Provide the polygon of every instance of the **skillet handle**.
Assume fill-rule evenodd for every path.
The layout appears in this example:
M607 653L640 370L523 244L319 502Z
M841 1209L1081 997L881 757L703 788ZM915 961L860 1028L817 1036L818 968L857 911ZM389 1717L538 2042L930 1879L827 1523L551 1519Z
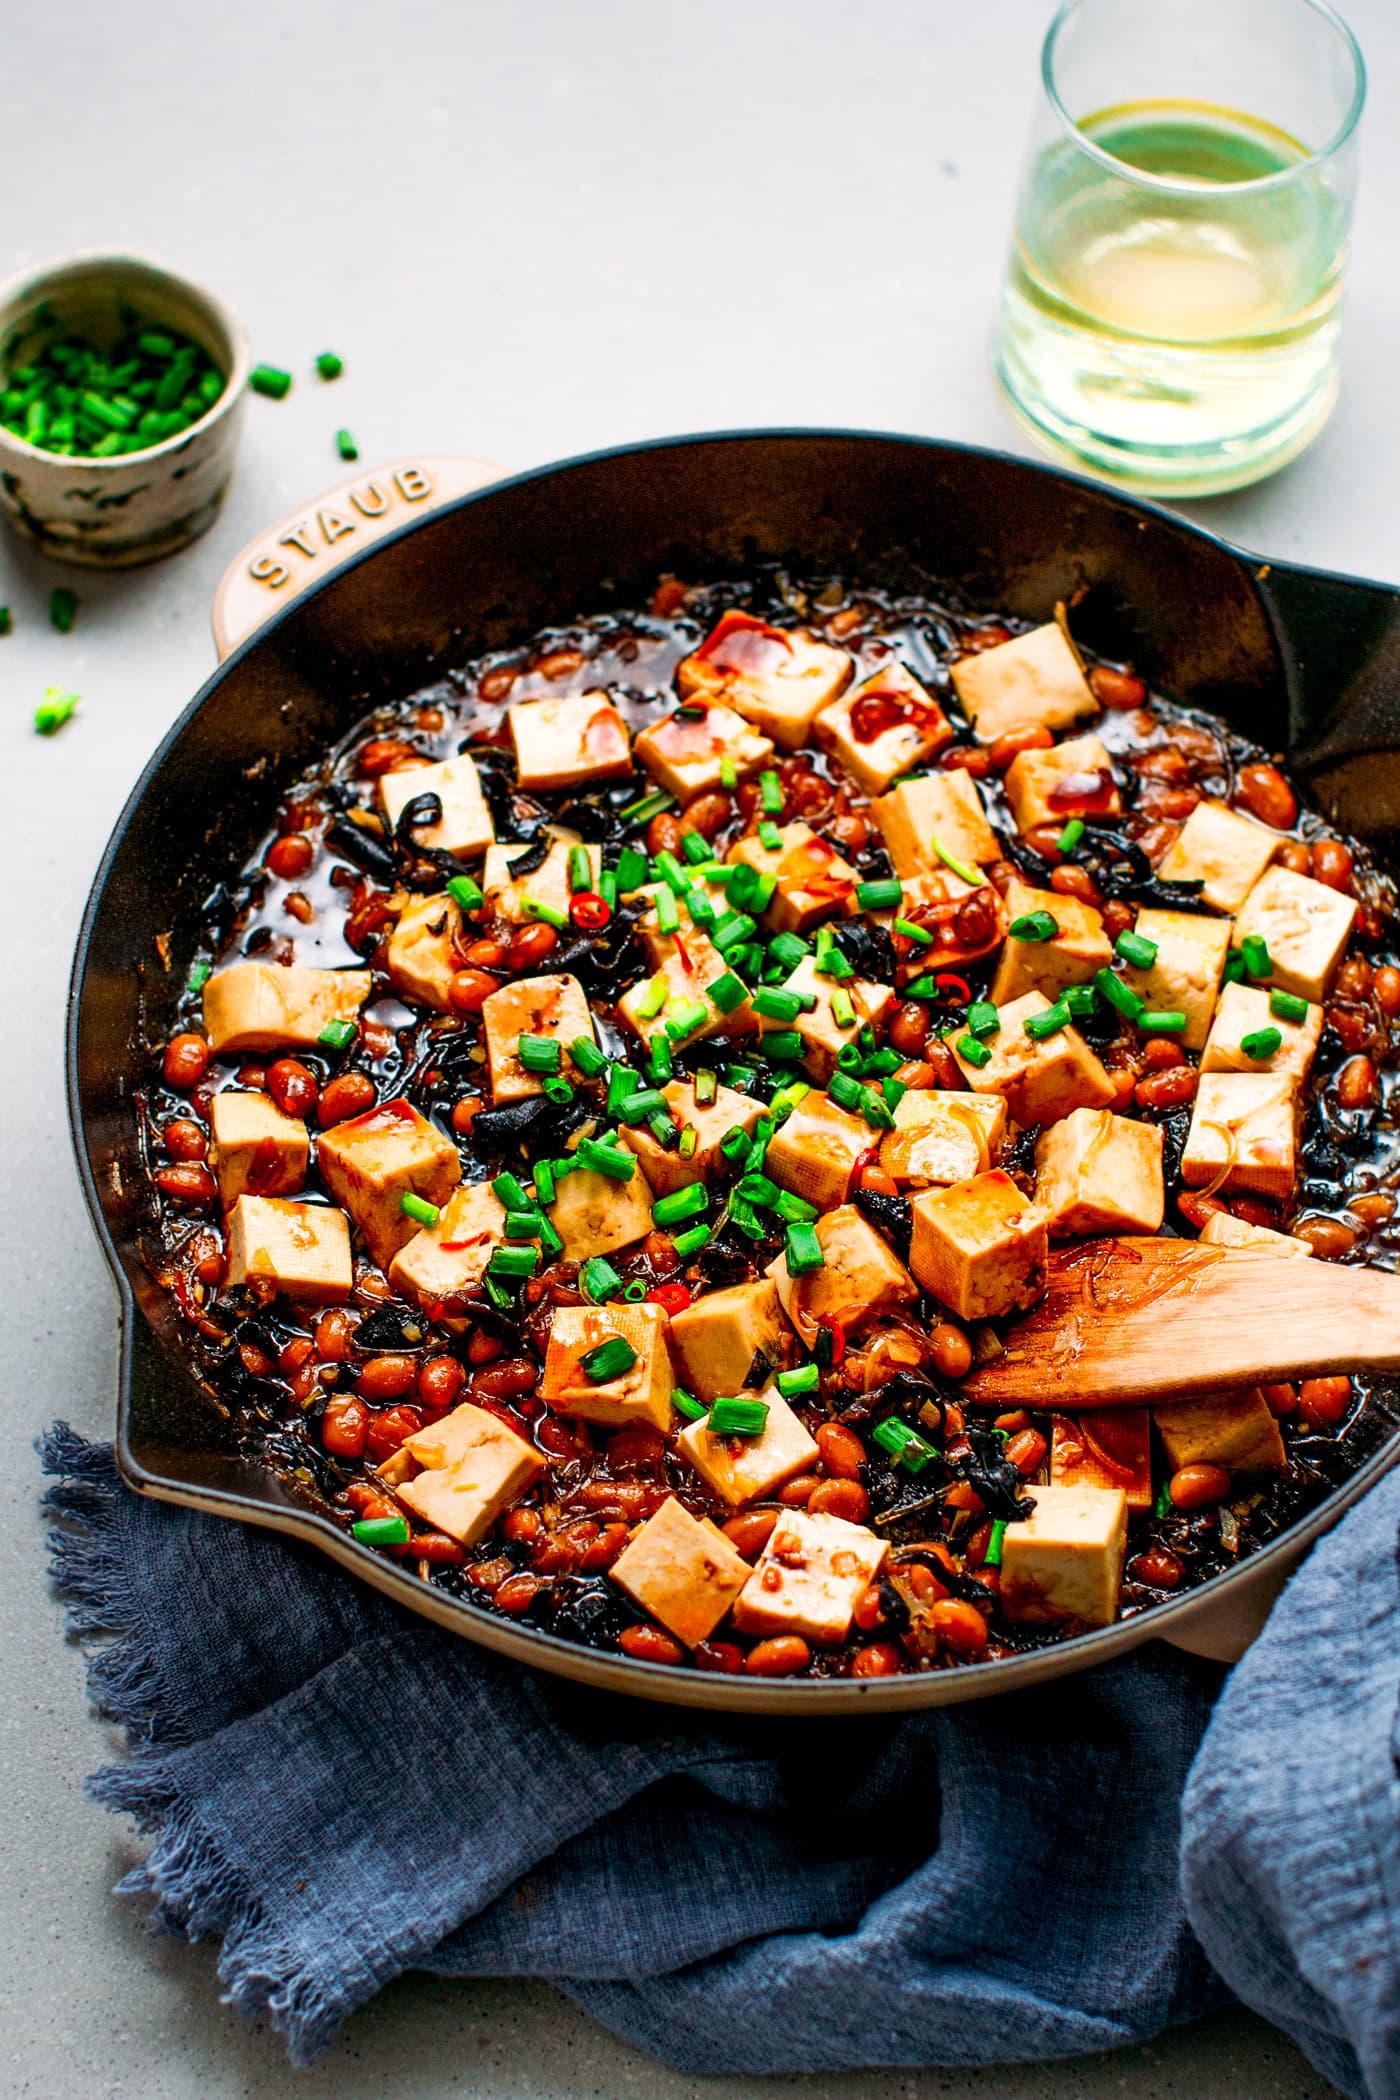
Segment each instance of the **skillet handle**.
M409 520L504 476L508 469L464 455L418 455L360 472L276 522L241 550L225 571L214 597L212 624L216 649L221 662L269 617L344 561Z

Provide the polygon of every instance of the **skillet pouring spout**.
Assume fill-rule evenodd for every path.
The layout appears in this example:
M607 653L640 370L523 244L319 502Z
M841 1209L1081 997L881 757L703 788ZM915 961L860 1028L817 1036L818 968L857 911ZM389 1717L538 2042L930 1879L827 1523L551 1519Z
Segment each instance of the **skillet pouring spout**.
M1400 1279L1380 1271L1164 1239L1103 1238L1051 1253L1045 1299L1007 1335L1005 1352L965 1381L964 1395L972 1405L1002 1409L1030 1406L1076 1409L1139 1403L1344 1371L1400 1370Z

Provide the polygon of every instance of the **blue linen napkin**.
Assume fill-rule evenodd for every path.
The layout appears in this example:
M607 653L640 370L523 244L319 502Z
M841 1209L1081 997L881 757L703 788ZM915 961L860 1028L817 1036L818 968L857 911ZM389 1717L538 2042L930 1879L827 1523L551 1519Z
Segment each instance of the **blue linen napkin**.
M402 1970L549 1977L622 2038L690 2074L1002 2062L1109 2049L1199 2015L1226 1996L1188 1926L1177 1882L1178 1803L1221 1673L1158 1646L1038 1691L886 1721L838 1718L791 1724L714 1721L580 1689L510 1665L402 1613L313 1552L254 1529L137 1498L121 1487L110 1452L59 1427L44 1442L57 1577L79 1634L113 1636L90 1664L96 1702L127 1729L133 1757L89 1782L96 1799L134 1816L153 1844L120 1892L151 1896L159 1929L222 1938L220 1972L232 2003L283 2030L295 2063L313 2059L349 2013Z

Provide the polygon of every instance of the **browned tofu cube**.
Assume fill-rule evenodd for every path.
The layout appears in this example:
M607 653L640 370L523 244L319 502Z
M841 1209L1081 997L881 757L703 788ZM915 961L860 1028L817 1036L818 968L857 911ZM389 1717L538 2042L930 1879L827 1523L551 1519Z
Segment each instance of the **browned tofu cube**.
M460 907L443 893L416 895L403 894L401 910L390 932L387 945L386 965L391 981L403 997L446 1013L452 1011L450 996L451 979L463 965L461 948L476 935L465 931Z
M1098 1233L1157 1234L1164 1218L1163 1137L1161 1126L1139 1122L1105 1109L1078 1109L1043 1132L1037 1143L1035 1204L1046 1218L1050 1232L1057 1237Z
M1198 1236L1201 1244L1267 1252L1282 1256L1310 1258L1314 1251L1309 1240L1249 1223L1225 1211L1211 1212Z
M992 1054L987 1065L975 1067L958 1050L956 1037L950 1045L971 1091L1003 1096L1011 1121L1023 1127L1051 1124L1080 1107L1106 1107L1118 1097L1101 1060L1072 1025L1039 1039L1024 1033L1025 1018L1046 1011L1051 1003L1034 990L1000 1010L1001 1030L986 1043Z
M1030 991L1042 992L1052 1003L1065 987L1086 982L1112 960L1112 946L1105 933L1100 912L1078 900L1013 879L1004 896L1009 932L987 997L995 1004L1006 1007ZM1011 930L1021 919L1046 912L1059 929L1052 938L1042 941L1020 940Z
M463 754L442 762L392 771L381 776L379 792L389 832L395 832L407 804L428 793L436 796L441 804L441 820L412 830L417 844L466 858L485 851L495 838L494 825L473 759Z
M1028 750L1018 753L1005 774L1005 790L1019 831L1024 833L1037 826L1054 823L1063 826L1075 817L1115 815L1121 811L1121 798L1113 778L1111 757L1099 736L1088 734L1062 742L1048 750Z
M994 1166L1007 1128L1007 1105L1000 1096L968 1094L929 1088L907 1090L894 1110L894 1128L881 1140L880 1165L902 1188L917 1189L969 1181Z
M695 712L673 714L637 736L633 752L655 781L683 805L722 784L722 765L726 758L733 761L736 777L743 778L764 767L773 755L774 743L728 706L714 703Z
M883 794L899 775L931 757L952 739L953 732L939 703L899 661L892 659L817 715L813 726L816 739L830 749L867 795Z
M470 1403L462 1403L438 1421L412 1434L400 1449L424 1469L396 1487L397 1496L428 1524L470 1549L510 1506L516 1503L544 1470L544 1457L495 1415Z
M306 1122L283 1114L265 1093L228 1089L214 1096L210 1105L211 1148L208 1161L217 1178L221 1206L226 1210L244 1193L268 1197L292 1195L304 1185L309 1155L309 1141Z
M1296 1170L1297 1105L1292 1083L1285 1075L1214 1073L1200 1076L1187 1143L1181 1161L1181 1174L1189 1187L1250 1190L1285 1201L1292 1194Z
M556 1412L613 1427L624 1427L641 1422L667 1434L673 1426L671 1395L676 1383L667 1342L667 1315L660 1305L612 1303L600 1306L588 1305L559 1306L552 1317L540 1395ZM622 1372L600 1379L591 1374L586 1361L590 1353L616 1338L628 1344L634 1359Z
M1268 867L1240 910L1234 933L1239 946L1251 935L1264 938L1272 964L1271 984L1317 1004L1324 1000L1340 962L1359 907L1356 899L1281 866Z
M709 1401L747 1389L761 1389L786 1360L788 1331L773 1282L766 1278L706 1293L671 1318L671 1342L686 1387L699 1399Z
M651 1229L651 1195L643 1175L639 1170L625 1183L588 1169L576 1168L558 1182L555 1201L548 1215L562 1240L564 1259L581 1262L596 1254L611 1254L642 1239Z
M1215 910L1228 914L1237 914L1278 850L1280 835L1220 802L1202 801L1192 810L1162 862L1160 873L1168 880L1203 880L1202 899Z
M569 866L572 849L583 844L578 834L564 827L550 826L550 843L544 861L532 872L512 877L510 863L522 859L531 849L517 846L493 846L487 853L481 883L488 907L514 924L528 923L535 915L525 908L526 898L568 916L570 901ZM596 891L601 869L601 848L593 844L582 847L588 859L590 880L587 887Z
M867 1528L831 1514L795 1510L783 1512L733 1608L733 1626L742 1633L762 1636L795 1635L821 1645L837 1645L848 1637L857 1603L887 1557L888 1543Z
M1272 1014L1268 990L1242 982L1223 985L1200 1063L1201 1072L1226 1071L1263 1072L1288 1075L1300 1090L1308 1076L1317 1050L1323 1023L1323 1007L1309 1004L1304 1020L1296 1023ZM1266 1058L1253 1058L1243 1047L1246 1038L1273 1029L1283 1038L1278 1049Z
M645 1124L620 1131L621 1142L636 1153L653 1196L660 1196L697 1182L712 1183L727 1167L720 1149L722 1139L736 1126L751 1135L764 1112L762 1103L725 1086L717 1087L714 1103L697 1108L692 1081L676 1079L662 1089L676 1130L693 1129L696 1133L695 1150L686 1158L676 1149L663 1147Z
M872 804L872 812L882 832L895 874L904 880L945 866L933 843L936 839L953 858L968 866L984 865L1002 859L1002 849L989 824L977 786L965 768L908 779Z
M874 1136L866 1122L831 1102L825 1094L809 1093L772 1135L765 1154L764 1171L777 1184L826 1211L846 1202L857 1159L867 1152Z
M208 979L203 996L205 1031L215 1055L235 1054L315 1047L328 1022L344 1020L356 1021L373 983L369 970L331 970L243 961L223 968Z
M1025 634L956 661L951 668L952 683L979 738L990 743L1011 727L1035 722L1055 732L1100 711L1075 652L1058 623L1052 621Z
M364 1238L375 1263L386 1270L393 1257L420 1229L419 1223L404 1213L401 1199L408 1194L440 1207L461 1180L461 1162L453 1143L405 1100L396 1098L320 1134L317 1151L318 1167L327 1187L348 1212Z
M873 923L891 934L901 980L944 971L964 972L969 964L997 952L1006 936L1007 912L997 888L989 882L970 883L943 867L900 880L901 900L898 907L869 914ZM927 939L895 931L896 917L922 929ZM859 908L853 898L847 914L854 916Z
M395 1255L387 1273L393 1290L426 1308L470 1296L481 1283L495 1248L503 1243L505 1211L489 1183L459 1185L443 1205L436 1223L418 1230Z
M994 1168L966 1183L921 1192L910 1198L913 1223L910 1264L917 1281L964 1320L990 1319L1031 1305L1044 1288L1047 1253L1046 1219L1004 1172Z
M780 827L781 847L769 850L755 834L741 838L730 849L726 858L732 863L746 862L762 874L772 873L778 886L762 920L771 930L804 933L820 921L844 914L854 894L857 873L826 840L819 838L805 822L794 822Z
M1052 1486L1086 1486L1123 1490L1129 1511L1148 1512L1154 1504L1151 1458L1151 1415L1147 1408L1094 1408L1081 1417L1053 1416L1050 1472Z
M660 931L654 904L650 904L637 924L652 963L653 977L642 977L631 984L618 1003L618 1012L644 1043L691 1007L704 1008L703 1018L687 1029L683 1040L689 1042L719 1033L729 1038L751 1031L754 1024L751 1003L747 998L726 1014L709 999L708 989L728 973L728 966L703 929L686 920L681 940ZM656 1013L646 1012L652 989L658 982L666 997Z
M721 1530L708 1519L696 1519L675 1496L668 1496L657 1511L641 1526L608 1571L611 1579L642 1609L689 1648L707 1639L729 1610L752 1570Z
M543 1036L560 1042L562 1072L567 1064L568 1046L580 1036L594 1040L592 1018L584 990L577 978L565 974L520 978L506 984L483 1001L481 1010L494 1104L498 1104L542 1093L545 1075L527 1070L519 1057L518 1046L521 1035Z
M778 629L741 612L726 613L698 649L678 666L676 682L683 699L699 696L726 703L784 749L795 750L809 740L815 718L843 690L853 674L853 661L845 652L819 641L803 629Z
M342 1303L352 1289L353 1273L348 1223L342 1212L319 1205L243 1194L236 1200L228 1217L228 1285L270 1284L287 1297L301 1303L316 1305Z
M758 1394L746 1393L735 1397L762 1400L768 1411L764 1428L758 1436L716 1436L708 1430L705 1419L689 1422L677 1437L675 1447L722 1500L735 1508L769 1494L785 1481L808 1468L819 1452L815 1441L773 1383Z
M1152 1414L1172 1471L1200 1462L1223 1466L1233 1473L1250 1473L1284 1469L1287 1458L1278 1423L1258 1387L1197 1397L1156 1407Z
M795 1027L804 1045L803 1064L810 1077L823 1085L835 1070L841 1049L855 1041L861 1027L868 1024L880 1030L897 1002L893 988L855 976L838 981L818 975L814 956L805 957L784 982L782 989L815 1001L815 1005L799 1014L793 1023L765 1020L761 1023L761 1033ZM854 1018L848 1025L838 1021L833 1012L833 998L840 989L849 1001Z
M809 1347L824 1317L843 1325L915 1302L918 1291L913 1279L886 1242L853 1205L845 1204L816 1220L814 1230L824 1256L823 1266L793 1278L783 1253L765 1271L775 1284L785 1312Z
M634 771L629 737L625 723L605 691L597 690L574 696L545 698L517 703L508 708L507 717L516 755L520 788L549 791L625 776Z
M1122 972L1124 982L1143 1000L1150 1011L1183 1011L1187 1021L1186 1029L1174 1039L1187 1049L1201 1050L1209 1032L1230 943L1231 920L1202 914L1145 908L1137 914L1135 934L1152 942L1158 951L1154 963L1145 969L1128 966Z
M1032 1517L1008 1524L1003 1540L1000 1594L1002 1612L1013 1622L1033 1624L1079 1623L1090 1626L1111 1624L1116 1616L1126 1549L1127 1502L1123 1489L1076 1484L1034 1487Z

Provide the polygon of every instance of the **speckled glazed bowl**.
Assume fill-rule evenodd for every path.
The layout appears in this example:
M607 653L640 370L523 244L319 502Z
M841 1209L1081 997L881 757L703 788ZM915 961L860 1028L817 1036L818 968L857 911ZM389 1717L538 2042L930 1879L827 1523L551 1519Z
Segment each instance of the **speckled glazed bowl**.
M52 335L74 331L102 344L117 337L123 309L134 309L145 321L175 329L202 345L225 378L224 392L204 416L182 432L142 451L105 459L78 459L45 452L0 425L0 510L14 530L59 560L91 567L126 567L153 560L191 542L213 521L231 478L250 363L248 336L237 316L216 295L145 257L93 251L19 274L0 285L0 369L19 365Z

